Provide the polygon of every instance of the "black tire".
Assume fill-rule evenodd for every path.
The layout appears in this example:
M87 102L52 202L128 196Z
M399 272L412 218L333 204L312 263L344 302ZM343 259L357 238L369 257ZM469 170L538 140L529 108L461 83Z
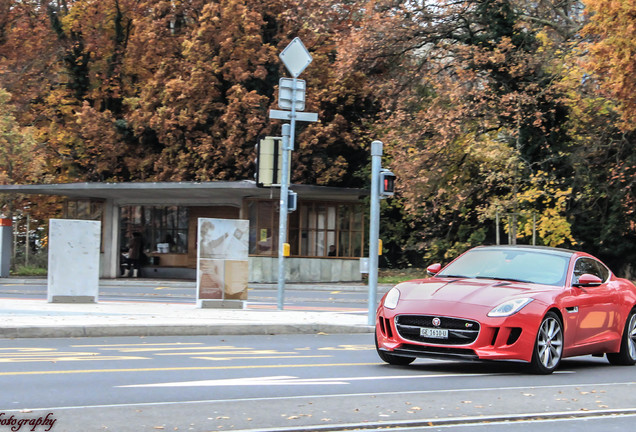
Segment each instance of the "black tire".
M405 357L393 355L379 349L378 345L377 334L375 336L375 342L376 350L380 358L385 362L391 365L395 365L402 366L408 365L416 359L413 357Z
M607 360L613 365L632 365L636 364L636 310L632 310L628 316L625 325L621 341L620 351L617 353L607 353Z
M550 310L544 317L539 327L536 338L531 363L532 370L538 374L551 374L558 366L561 360L563 351L563 326L559 316Z

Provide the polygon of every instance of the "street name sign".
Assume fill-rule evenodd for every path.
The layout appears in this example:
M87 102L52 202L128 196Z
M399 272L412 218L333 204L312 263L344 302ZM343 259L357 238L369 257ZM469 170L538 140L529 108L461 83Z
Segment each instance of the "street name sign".
M271 109L268 116L272 119L287 120L292 120L292 115L291 111L287 111L275 110ZM295 115L295 120L298 121L314 122L318 121L318 113L296 112Z
M292 99L295 99L295 111L304 111L305 107L305 91L306 85L304 80L295 79L295 88L294 85L294 79L284 78L280 78L279 83L279 95L278 104L279 108L284 109L291 110L292 106Z

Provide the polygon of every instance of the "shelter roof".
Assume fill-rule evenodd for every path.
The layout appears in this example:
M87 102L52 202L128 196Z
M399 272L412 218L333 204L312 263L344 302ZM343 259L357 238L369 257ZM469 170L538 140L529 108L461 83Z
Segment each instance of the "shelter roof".
M234 200L238 198L277 198L279 194L279 188L259 188L254 181L248 180L238 181L191 182L160 182L84 183L42 184L7 185L0 185L0 193L36 195L54 195L77 199L110 199L118 202L179 201L204 201ZM361 197L369 194L368 190L355 188L344 188L308 185L292 184L289 188L295 192L303 199L357 201Z

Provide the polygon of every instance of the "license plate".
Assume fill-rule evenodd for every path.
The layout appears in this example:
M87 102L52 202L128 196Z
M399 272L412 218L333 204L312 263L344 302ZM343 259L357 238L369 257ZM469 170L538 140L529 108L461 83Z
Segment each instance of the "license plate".
M448 337L448 330L446 329L428 328L421 328L420 331L420 336L423 337L428 338L443 339L447 339Z

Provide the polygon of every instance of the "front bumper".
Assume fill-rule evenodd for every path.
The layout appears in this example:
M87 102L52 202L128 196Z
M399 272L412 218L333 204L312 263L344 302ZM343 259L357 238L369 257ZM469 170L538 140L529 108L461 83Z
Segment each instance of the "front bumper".
M537 305L530 304L520 312L509 317L497 318L487 317L488 310L476 306L470 316L458 316L453 314L452 308L435 308L435 314L418 312L411 310L392 310L380 307L376 316L376 335L378 343L378 349L394 355L406 357L417 357L470 360L515 360L531 362L537 331L543 312L538 310ZM479 326L478 334L467 343L458 343L457 337L438 341L427 340L414 335L412 327L405 331L396 324L396 316L423 317L422 322L426 323L426 317L440 317L442 322L447 318L476 322Z

